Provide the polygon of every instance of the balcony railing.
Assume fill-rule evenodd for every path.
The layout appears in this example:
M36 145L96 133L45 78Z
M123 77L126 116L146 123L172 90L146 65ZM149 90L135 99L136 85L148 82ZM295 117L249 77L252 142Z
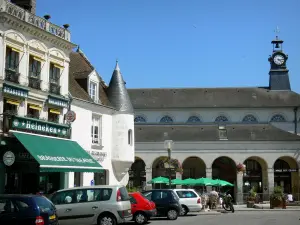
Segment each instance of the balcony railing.
M60 85L56 84L58 83L51 82L50 84L49 91L50 93L60 95Z
M5 69L5 80L8 81L19 84L19 79L20 73L17 72L13 70L7 69Z
M29 84L28 86L35 89L41 90L41 80L37 77L30 76L29 79Z
M12 3L7 0L0 0L0 8L3 13L3 11L17 18L35 26L52 34L68 41L70 41L70 32L66 29L51 23L47 20L43 18L37 16Z

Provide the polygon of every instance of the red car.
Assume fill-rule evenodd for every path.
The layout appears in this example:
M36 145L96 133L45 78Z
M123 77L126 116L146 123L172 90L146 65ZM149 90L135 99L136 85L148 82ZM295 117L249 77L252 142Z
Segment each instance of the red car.
M132 192L134 193L129 193L131 205L131 211L133 215L133 220L138 224L144 224L152 217L156 215L156 206L154 202L150 201L144 197L141 193L137 192Z

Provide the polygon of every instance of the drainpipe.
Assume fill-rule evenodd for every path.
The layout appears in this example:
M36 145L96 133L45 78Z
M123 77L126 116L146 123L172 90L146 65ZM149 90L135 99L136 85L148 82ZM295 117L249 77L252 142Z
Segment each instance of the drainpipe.
M297 129L298 131L297 125L298 121L297 120L297 115L298 107L295 107L294 110L294 133L297 134Z

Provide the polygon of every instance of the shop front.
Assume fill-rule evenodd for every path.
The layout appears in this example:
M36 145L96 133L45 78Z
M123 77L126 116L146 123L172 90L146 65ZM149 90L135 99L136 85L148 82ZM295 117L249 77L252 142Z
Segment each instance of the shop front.
M70 126L58 124L25 117L11 116L10 121L10 129L6 136L1 136L0 149L0 180L0 193L32 193L41 192L48 194L59 189L68 187L69 172L95 172L99 173L103 172L102 166L92 157L76 142L69 139Z

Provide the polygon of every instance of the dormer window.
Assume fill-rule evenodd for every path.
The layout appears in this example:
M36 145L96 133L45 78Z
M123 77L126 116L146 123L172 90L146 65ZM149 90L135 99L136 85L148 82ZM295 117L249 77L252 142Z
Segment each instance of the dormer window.
M90 81L89 90L89 94L90 96L93 100L94 101L96 102L98 98L97 97L97 83Z

